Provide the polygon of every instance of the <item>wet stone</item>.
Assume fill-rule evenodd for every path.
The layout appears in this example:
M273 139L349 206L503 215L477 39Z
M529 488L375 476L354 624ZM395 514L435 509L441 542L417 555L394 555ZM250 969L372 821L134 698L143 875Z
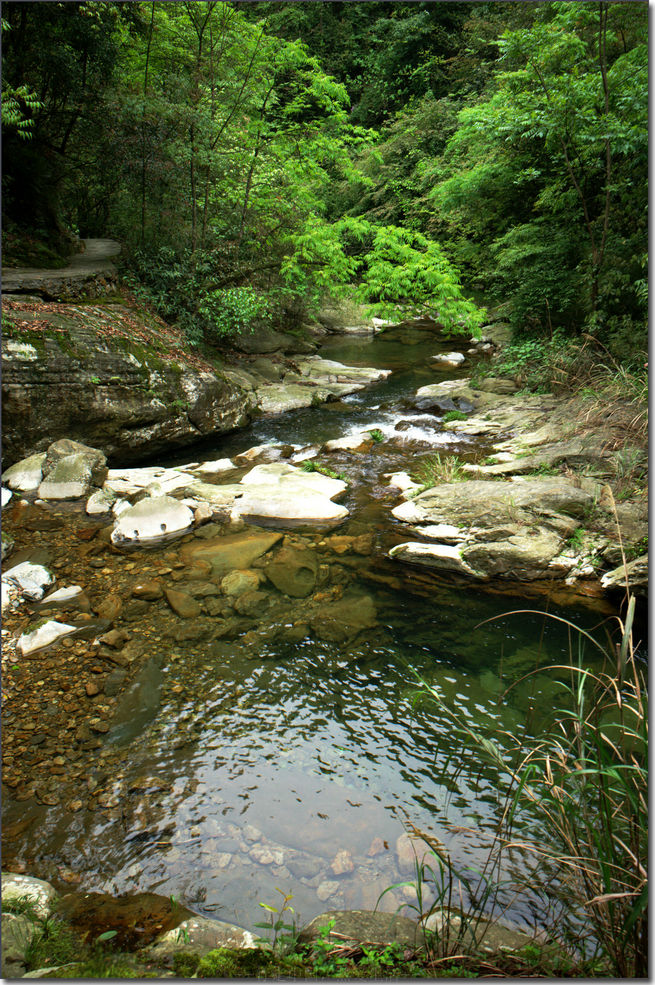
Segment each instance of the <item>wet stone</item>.
M167 601L175 613L182 618L187 619L195 618L200 615L201 611L200 605L187 593L171 589L165 589L164 591Z
M160 581L154 580L142 581L136 584L131 591L134 598L149 601L154 601L163 597L163 591Z
M107 696L115 696L119 693L128 673L123 670L113 670L108 676L104 683L104 694Z

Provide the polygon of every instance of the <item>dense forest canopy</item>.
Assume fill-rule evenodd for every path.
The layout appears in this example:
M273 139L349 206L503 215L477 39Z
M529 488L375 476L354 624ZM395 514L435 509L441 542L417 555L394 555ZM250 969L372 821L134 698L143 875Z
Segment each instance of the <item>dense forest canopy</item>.
M624 360L638 359L647 332L647 3L194 2L3 3L3 188L5 249L14 235L35 234L61 255L76 236L114 236L124 243L127 268L164 314L182 323L192 341L228 335L258 319L299 321L328 295L353 294L388 315L430 312L452 331L473 331L485 315L469 296L504 304L517 334L590 333Z

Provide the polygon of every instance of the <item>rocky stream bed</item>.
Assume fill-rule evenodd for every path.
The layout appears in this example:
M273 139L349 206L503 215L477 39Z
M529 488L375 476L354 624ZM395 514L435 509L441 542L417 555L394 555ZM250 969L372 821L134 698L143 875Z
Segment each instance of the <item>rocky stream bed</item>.
M542 653L538 617L482 631L474 624L529 598L565 605L592 622L617 611L626 577L621 550L644 542L648 507L639 496L615 503L611 482L615 443L610 432L576 430L573 409L548 395L525 396L506 380L465 376L491 345L485 340L454 360L433 324L406 328L393 353L365 327L307 354L253 354L244 369L224 369L220 383L204 368L182 368L173 381L186 394L184 408L171 416L170 378L143 358L152 397L111 353L84 364L55 339L31 333L41 301L24 301L3 349L9 366L9 448L15 461L3 476L3 868L49 879L59 891L173 894L197 914L251 931L259 904L284 883L308 920L323 910L372 910L391 883L412 877L416 846L402 830L403 808L473 866L483 856L493 807L480 807L480 827L470 827L474 785L459 789L451 822L438 817L448 789L431 781L435 747L447 759L450 739L429 711L409 726L411 695L404 660L457 702L514 725L551 693L546 674L500 712L497 699L508 679L545 662L564 645L558 638ZM459 454L456 480L422 487L416 472L438 451ZM410 913L417 893L410 885L384 895L380 909ZM635 592L647 593L647 555L637 553L626 571ZM413 340L415 373L401 385L409 340ZM189 454L178 449L204 433L213 435ZM503 672L479 655L503 651ZM220 435L246 421L260 414L248 431ZM344 344L359 365L343 365ZM106 310L91 314L108 326Z

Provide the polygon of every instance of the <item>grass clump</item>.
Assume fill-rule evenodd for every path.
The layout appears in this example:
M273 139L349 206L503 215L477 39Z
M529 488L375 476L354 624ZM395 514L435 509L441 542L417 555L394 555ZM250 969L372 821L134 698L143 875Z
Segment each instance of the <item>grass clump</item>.
M367 432L375 443L380 443L384 441L385 437L382 431L376 428L368 430Z
M443 417L442 420L443 423L448 423L452 421L461 421L466 420L467 416L464 412L455 409L446 412Z
M509 750L500 746L491 728L487 734L472 726L433 689L423 683L423 690L435 701L452 728L476 747L481 758L492 768L495 788L500 792L501 819L483 868L472 876L456 872L443 845L431 836L412 829L434 852L434 868L422 864L417 875L417 888L430 879L436 885L437 905L450 910L453 900L465 901L470 915L461 925L474 940L466 940L461 928L430 943L438 960L474 947L485 914L506 905L507 894L532 890L530 906L538 904L559 951L558 965L552 969L559 976L646 977L648 968L648 701L646 676L635 653L632 632L636 599L627 592L625 621L618 619L618 639L604 648L594 637L558 616L541 614L566 625L572 642L568 663L551 669L559 673L563 697L544 728L531 737L527 728L514 738ZM592 670L583 650L590 645L603 660L602 670ZM508 879L520 858L521 881Z
M431 488L438 484L466 481L467 476L463 469L463 462L456 456L442 455L439 453L424 460L411 476L414 481L420 483L424 490Z
M309 473L319 473L332 478L338 479L348 484L350 480L348 478L343 472L336 471L330 467L323 464L317 463L313 460L309 460L302 463L302 471Z

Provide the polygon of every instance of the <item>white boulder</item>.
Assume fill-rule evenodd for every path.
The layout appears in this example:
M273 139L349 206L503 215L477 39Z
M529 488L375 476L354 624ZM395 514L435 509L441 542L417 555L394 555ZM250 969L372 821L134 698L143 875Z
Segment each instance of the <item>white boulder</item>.
M120 547L152 545L166 541L182 535L193 526L193 513L188 507L169 496L146 498L123 512L116 522L111 537L112 543Z
M1 581L14 585L25 598L32 600L38 600L42 598L47 587L54 583L55 578L45 566L28 561L24 561L4 572Z

